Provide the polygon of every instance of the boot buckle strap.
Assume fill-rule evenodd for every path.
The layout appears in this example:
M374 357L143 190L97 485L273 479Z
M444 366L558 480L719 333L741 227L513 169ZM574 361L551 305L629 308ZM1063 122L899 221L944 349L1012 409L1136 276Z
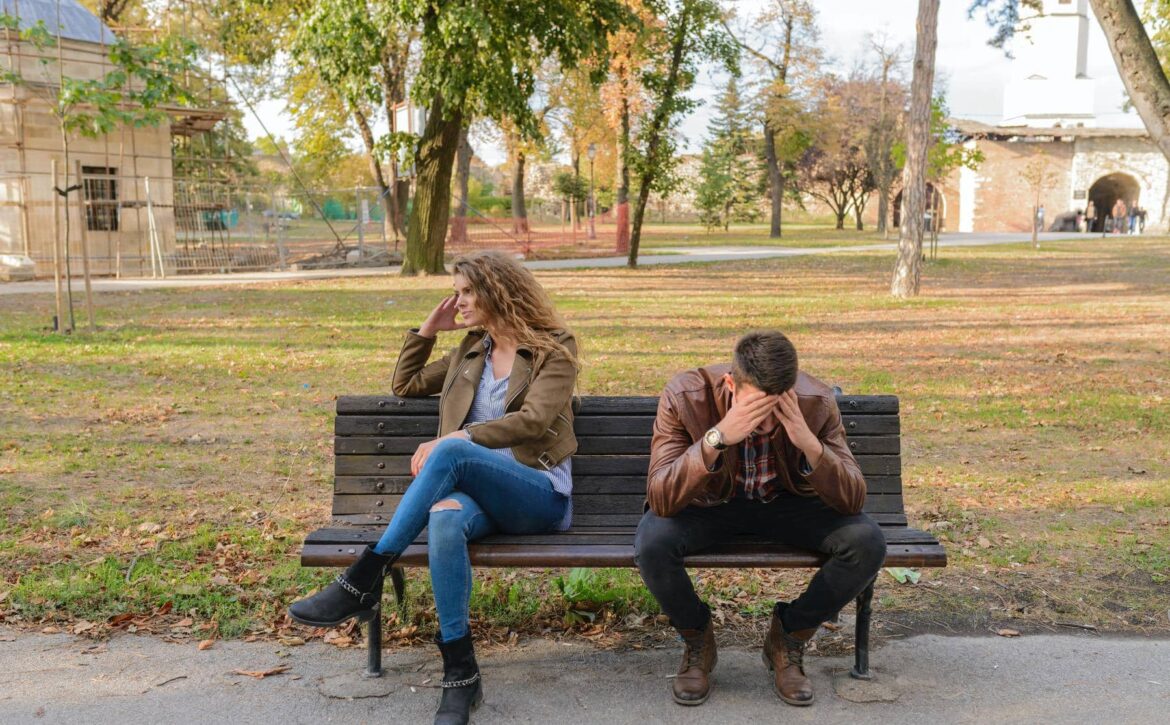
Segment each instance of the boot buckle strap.
M358 599L359 603L366 604L368 599L372 599L373 592L362 592L350 583L341 573L335 576L335 581L341 588L354 597Z
M440 683L440 687L445 689L466 687L476 683L480 678L480 673L477 672L469 678L462 680L450 681L444 680Z

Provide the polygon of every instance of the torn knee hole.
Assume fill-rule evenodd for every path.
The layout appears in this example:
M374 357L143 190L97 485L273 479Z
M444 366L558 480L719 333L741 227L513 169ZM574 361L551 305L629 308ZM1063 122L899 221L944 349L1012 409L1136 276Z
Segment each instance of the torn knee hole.
M443 499L433 505L430 510L432 512L436 512L448 510L462 510L462 506L459 501L452 499Z

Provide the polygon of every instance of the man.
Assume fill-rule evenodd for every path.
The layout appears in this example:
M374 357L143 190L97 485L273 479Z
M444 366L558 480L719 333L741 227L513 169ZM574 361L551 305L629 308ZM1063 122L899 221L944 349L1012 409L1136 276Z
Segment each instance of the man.
M862 512L867 485L848 446L832 389L799 370L794 345L780 332L747 333L735 344L733 362L684 371L670 381L660 399L651 447L646 510L636 533L635 556L644 581L686 644L682 664L672 684L673 699L684 706L705 703L710 691L710 674L716 662L716 648L709 608L699 599L683 565L683 558L744 532L829 555L827 560L798 599L775 604L763 653L768 668L774 672L774 690L785 703L809 706L815 695L803 668L803 649L821 625L864 590L878 573L886 552L884 537L876 522Z

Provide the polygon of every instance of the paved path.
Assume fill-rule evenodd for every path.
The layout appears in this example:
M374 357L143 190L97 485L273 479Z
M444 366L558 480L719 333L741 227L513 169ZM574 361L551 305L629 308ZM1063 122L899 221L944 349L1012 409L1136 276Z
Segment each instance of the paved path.
M1170 708L1170 640L1086 636L950 637L927 635L892 642L871 653L876 680L860 684L846 676L848 658L810 658L809 670L819 699L812 707L799 709L783 705L774 695L757 649L727 648L720 650L715 691L707 704L697 708L681 708L668 700L669 679L680 654L675 648L614 652L538 639L481 657L487 698L472 723L597 723L607 725L666 723L881 723L1164 723ZM278 725L337 723L430 723L437 698L438 654L429 647L386 652L386 675L377 681L360 678L365 652L319 644L291 648L272 643L219 642L206 652L144 636L123 635L101 644L62 635L18 634L0 627L0 723L114 723L252 723ZM287 672L259 680L232 671L261 671L287 665Z
M334 269L288 272L257 272L219 275L173 276L165 280L144 278L123 279L101 278L91 281L95 292L118 291L133 291L167 288L213 287L277 282L359 277L379 277L399 274L400 267L391 267ZM640 266L712 262L867 251L894 251L896 242L863 245L828 247L808 247L728 246L656 248L650 253L639 255ZM959 247L1013 244L1031 240L1029 234L941 234L940 247ZM525 264L534 269L609 268L626 266L625 256L533 261ZM48 294L53 292L53 280L0 283L0 294ZM1042 233L1041 242L1078 238L1091 239L1090 235L1062 233ZM83 294L82 280L74 278L74 295Z

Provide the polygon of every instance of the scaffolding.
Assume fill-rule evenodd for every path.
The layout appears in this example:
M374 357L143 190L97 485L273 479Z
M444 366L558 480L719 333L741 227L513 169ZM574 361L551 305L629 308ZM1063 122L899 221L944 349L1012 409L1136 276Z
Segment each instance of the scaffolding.
M65 80L100 80L115 68L108 51L119 37L142 41L156 40L160 29L110 28L74 0L0 0L0 11L19 20L19 29L2 28L0 69L20 81L0 83L0 254L18 255L31 259L39 276L48 276L65 260L60 273L69 276L81 272L71 260L83 259L94 275L140 276L202 270L208 266L197 262L206 229L194 227L190 220L199 214L183 191L191 180L176 170L177 151L191 148L191 139L214 134L228 112L227 95L210 62L186 74L181 81L193 103L161 107L166 119L156 127L126 124L98 138L62 134L60 121L52 111ZM204 154L197 165L186 165L203 177L228 179L234 158ZM42 21L53 43L40 46L22 37L19 31L34 27ZM182 2L167 17L186 20ZM63 228L72 229L67 247L61 238ZM182 253L176 245L181 237L185 243Z

